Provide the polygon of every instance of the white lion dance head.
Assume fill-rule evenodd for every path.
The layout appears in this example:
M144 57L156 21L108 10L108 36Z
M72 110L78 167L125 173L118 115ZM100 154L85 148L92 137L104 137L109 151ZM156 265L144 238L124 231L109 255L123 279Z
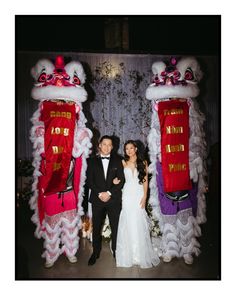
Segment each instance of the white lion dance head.
M153 76L152 82L146 91L146 98L152 102L152 109L153 109L151 130L148 137L148 141L151 164L149 168L152 175L152 179L150 183L150 202L154 209L154 212L159 222L162 233L163 260L167 262L174 257L183 257L185 262L190 265L193 261L193 255L200 255L199 244L196 238L201 234L200 224L206 221L205 212L205 198L204 194L206 185L205 183L206 173L205 165L206 151L205 135L203 129L204 116L200 111L195 99L199 94L198 83L203 76L198 63L196 59L192 57L187 57L179 60L172 58L166 64L162 61L155 62L152 66Z
M83 188L85 180L86 164L86 159L90 153L92 132L85 127L86 120L82 110L82 104L87 98L87 93L83 86L86 77L81 63L74 61L64 65L64 60L62 56L57 56L54 64L49 60L45 59L39 60L37 64L32 68L31 73L35 80L35 84L31 94L33 98L40 101L38 108L31 119L33 124L31 131L31 139L34 149L33 156L34 175L33 190L34 194L30 201L31 208L35 211L32 219L37 227L35 233L36 237L42 237L46 240L44 244L45 250L43 255L46 259L46 264L48 267L53 265L61 253L65 253L71 262L76 261L75 254L78 248L78 230L80 226L83 213L82 204Z

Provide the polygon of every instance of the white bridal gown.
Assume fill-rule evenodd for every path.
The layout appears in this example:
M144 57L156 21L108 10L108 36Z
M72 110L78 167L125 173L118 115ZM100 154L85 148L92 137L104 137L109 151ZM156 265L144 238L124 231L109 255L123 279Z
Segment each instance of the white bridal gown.
M137 169L133 170L128 167L124 167L125 180L125 184L123 188L122 201L122 210L120 215L117 238L116 257L116 263L118 267L130 267L134 265L138 265L142 268L149 268L157 265L160 261L157 252L153 250L150 236L149 221L146 210L141 208L140 203L144 193L143 184L139 185L138 173Z

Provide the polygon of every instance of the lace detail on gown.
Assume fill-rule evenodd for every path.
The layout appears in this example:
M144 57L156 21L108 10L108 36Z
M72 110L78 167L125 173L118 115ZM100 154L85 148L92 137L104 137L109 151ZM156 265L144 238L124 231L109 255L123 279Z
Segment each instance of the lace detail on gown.
M138 265L142 268L149 268L158 265L160 261L157 252L153 248L150 237L149 218L145 209L140 208L140 202L143 195L143 185L138 184L138 172L136 168L133 172L132 168L124 167L125 181L122 197L122 210L120 215L117 238L116 257L116 263L118 267L130 267L134 265Z

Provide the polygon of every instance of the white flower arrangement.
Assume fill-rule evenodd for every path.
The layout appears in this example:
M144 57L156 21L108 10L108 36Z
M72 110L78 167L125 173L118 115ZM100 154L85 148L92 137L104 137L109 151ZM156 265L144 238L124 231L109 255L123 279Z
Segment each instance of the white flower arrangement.
M111 239L111 228L109 223L109 219L107 215L106 216L102 230L102 236L105 240L106 241L110 241Z
M152 214L152 207L150 203L148 203L147 208L147 212L150 219L150 231L151 237L160 237L162 235L160 229L158 220L154 219L153 215Z
M158 222L157 220L153 219L153 217L151 217L151 236L153 237L157 237L161 236L161 233Z

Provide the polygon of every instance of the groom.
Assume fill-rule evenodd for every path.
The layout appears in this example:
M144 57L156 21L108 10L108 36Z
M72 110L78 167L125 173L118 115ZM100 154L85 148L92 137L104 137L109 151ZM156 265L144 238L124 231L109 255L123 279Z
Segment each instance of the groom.
M89 200L92 204L93 241L93 252L88 262L88 265L94 265L97 259L99 258L102 244L102 239L101 232L106 213L108 214L112 235L112 246L113 256L115 257L117 233L119 218L121 207L121 198L122 194L121 190L124 183L124 173L121 159L117 156L111 154L113 147L112 137L105 135L99 140L99 153L96 157L89 159L88 163L87 178L88 187L91 189L90 200ZM113 178L117 178L121 181L118 185L113 184Z

